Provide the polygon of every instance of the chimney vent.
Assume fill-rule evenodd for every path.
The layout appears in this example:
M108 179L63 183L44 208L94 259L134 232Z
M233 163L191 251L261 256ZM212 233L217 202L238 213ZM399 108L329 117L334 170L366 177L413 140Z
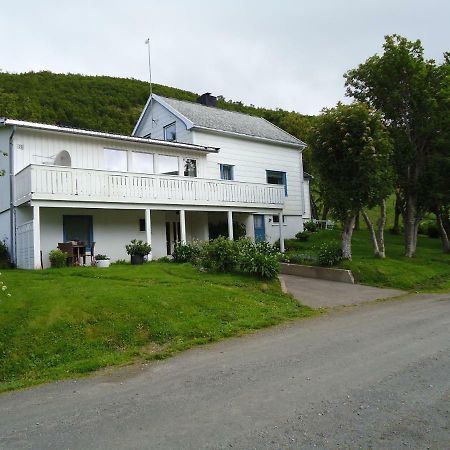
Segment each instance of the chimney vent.
M208 92L201 95L201 96L197 98L197 103L199 103L206 106L212 107L216 107L217 105L217 97L212 95L210 95L212 94Z

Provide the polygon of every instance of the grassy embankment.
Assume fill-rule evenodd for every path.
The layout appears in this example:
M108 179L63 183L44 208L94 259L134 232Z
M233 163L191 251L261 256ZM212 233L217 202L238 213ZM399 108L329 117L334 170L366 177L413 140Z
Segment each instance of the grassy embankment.
M264 282L238 275L201 273L189 265L156 262L141 266L115 265L108 269L81 268L50 269L42 271L4 270L1 278L8 287L11 297L0 296L0 392L47 381L80 375L108 365L128 363L138 358L148 359L164 357L176 351L276 324L291 319L313 315L315 312L282 293L278 281Z

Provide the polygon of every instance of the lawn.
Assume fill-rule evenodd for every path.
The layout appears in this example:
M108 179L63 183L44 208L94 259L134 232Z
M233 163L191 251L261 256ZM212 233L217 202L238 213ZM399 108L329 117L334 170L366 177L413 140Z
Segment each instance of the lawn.
M23 387L47 381L76 376L109 365L127 363L136 359L162 358L178 350L276 324L286 320L313 315L315 312L282 293L278 281L263 282L245 276L201 273L189 265L153 262L143 266L113 265L109 269L85 268L50 269L39 271L3 270L1 279L7 284L11 297L0 296L0 391Z
M352 242L353 260L343 262L338 266L352 270L357 282L369 285L402 289L410 291L450 291L450 256L442 253L440 239L432 239L426 236L419 235L417 252L416 257L411 259L403 256L404 252L403 236L396 236L389 233L385 233L387 259L380 260L373 257L371 240L366 230L354 231ZM291 249L286 253L307 253L318 247L322 241L340 241L340 230L332 231L323 231L312 234L308 242L296 242L288 241L288 248L295 245L296 249Z

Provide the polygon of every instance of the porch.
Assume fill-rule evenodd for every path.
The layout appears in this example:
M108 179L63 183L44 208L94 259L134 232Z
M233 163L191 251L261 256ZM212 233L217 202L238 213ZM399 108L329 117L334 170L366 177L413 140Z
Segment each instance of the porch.
M194 209L162 208L154 207L150 208L122 207L99 208L80 206L73 207L59 205L55 202L48 202L43 204L23 205L17 208L17 224L16 228L17 244L17 265L22 268L44 268L49 266L49 252L57 247L58 243L75 240L84 242L88 245L95 241L95 254L107 254L113 261L129 259L124 247L133 239L139 239L148 242L153 247L149 259L156 259L172 254L176 242L188 242L196 240L209 240L212 230L233 239L237 227L252 239L261 232L258 227L263 215L257 213L265 211L249 211L234 209L212 209L206 210ZM284 230L280 227L281 235Z

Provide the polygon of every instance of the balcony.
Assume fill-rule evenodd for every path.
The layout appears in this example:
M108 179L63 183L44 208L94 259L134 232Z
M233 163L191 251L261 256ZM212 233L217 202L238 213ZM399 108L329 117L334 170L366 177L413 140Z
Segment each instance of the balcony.
M46 200L88 202L105 202L139 204L214 206L226 206L252 208L279 209L283 207L285 195L283 186L255 183L172 176L117 172L43 165L29 165L16 175L16 206L30 200Z

